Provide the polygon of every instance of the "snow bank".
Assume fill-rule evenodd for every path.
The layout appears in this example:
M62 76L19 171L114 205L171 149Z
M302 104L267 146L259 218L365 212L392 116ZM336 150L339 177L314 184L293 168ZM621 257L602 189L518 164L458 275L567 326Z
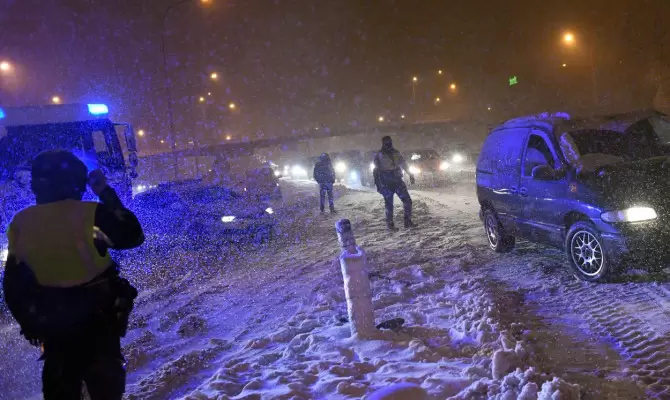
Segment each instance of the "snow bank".
M376 323L395 318L403 318L407 323L397 330L381 330L373 341L350 336L343 290L339 280L318 292L312 305L298 312L282 326L278 326L274 332L252 339L236 352L204 384L184 398L193 400L218 399L310 399L318 398L417 399L423 392L434 399L580 399L580 388L552 376L537 373L533 366L533 350L523 338L530 333L519 323L503 323L501 317L505 311L488 283L475 279L458 282L451 282L430 273L419 264L392 271L385 278L372 280ZM164 371L155 376L175 378L171 371ZM402 392L413 394L407 397Z

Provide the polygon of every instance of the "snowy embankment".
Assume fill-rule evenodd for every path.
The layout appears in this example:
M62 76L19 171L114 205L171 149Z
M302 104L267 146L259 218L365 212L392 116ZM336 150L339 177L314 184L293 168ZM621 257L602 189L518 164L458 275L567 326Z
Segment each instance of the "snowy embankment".
M581 389L534 367L539 353L533 330L526 327L532 317L518 307L520 295L464 273L467 266L480 261L481 241L472 237L481 230L474 220L452 221L433 217L425 201L414 201L420 229L391 235L384 229L382 203L376 193L350 192L337 202L342 214L352 219L360 245L368 251L377 323L399 317L405 320L404 326L394 331L380 331L377 340L350 339L341 273L335 258L339 251L333 226L335 218L304 210L295 216L292 229L286 230L285 246L238 261L235 270L195 289L184 280L147 293L138 306L135 323L126 347L131 375L128 399L184 398L189 399L278 399L359 398L398 381L420 384L433 398L549 398L560 393L562 399L579 398Z
M196 251L175 250L167 254L136 252L123 262L125 268L142 289L124 346L129 371L127 399L338 399L366 397L379 388L402 382L418 384L434 399L621 399L670 398L670 285L643 275L606 284L584 284L571 277L561 252L521 242L512 254L496 255L488 250L471 188L451 188L413 192L415 217L421 228L392 234L385 230L383 202L374 191L338 190L339 216L319 215L312 182L283 182L283 191L292 203L280 210L282 235L268 247L207 248ZM351 219L359 245L367 251L377 323L398 318L406 320L402 328L381 331L375 340L350 339L342 278L337 259L339 252L334 224L342 216ZM1 328L3 355L0 359L0 399L28 398L39 392L39 365L36 351L19 338L15 325ZM401 218L401 205L397 204L397 219Z

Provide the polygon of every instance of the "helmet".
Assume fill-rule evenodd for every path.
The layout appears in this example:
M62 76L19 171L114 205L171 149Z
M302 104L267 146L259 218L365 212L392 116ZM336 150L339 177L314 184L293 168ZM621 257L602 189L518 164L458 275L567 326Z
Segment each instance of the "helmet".
M40 153L32 162L32 179L31 186L38 203L45 203L58 201L69 199L81 200L86 188L88 176L88 170L85 164L71 152L63 150L51 150Z

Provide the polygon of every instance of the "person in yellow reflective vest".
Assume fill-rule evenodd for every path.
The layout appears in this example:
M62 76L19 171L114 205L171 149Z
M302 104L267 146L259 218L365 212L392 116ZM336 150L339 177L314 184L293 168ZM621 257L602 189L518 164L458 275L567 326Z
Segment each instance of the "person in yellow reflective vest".
M411 172L400 152L393 147L392 137L386 136L382 138L382 148L374 157L374 166L373 175L377 191L384 197L387 228L392 231L397 231L394 222L393 211L394 195L398 195L403 204L404 216L404 224L405 228L413 228L417 226L412 220L412 200L403 179L403 171L408 174L411 184L415 184L415 177Z
M120 338L124 336L137 290L119 276L118 267L108 253L108 249L129 249L141 245L144 240L143 230L135 215L125 207L100 170L89 172L83 162L70 152L58 150L40 153L32 162L31 185L37 204L18 211L8 228L8 254L3 282L3 290L8 308L21 327L21 332L30 343L43 348L44 367L42 376L44 400L80 400L84 382L92 400L121 400L125 391L125 362L121 353ZM101 202L81 201L88 184Z

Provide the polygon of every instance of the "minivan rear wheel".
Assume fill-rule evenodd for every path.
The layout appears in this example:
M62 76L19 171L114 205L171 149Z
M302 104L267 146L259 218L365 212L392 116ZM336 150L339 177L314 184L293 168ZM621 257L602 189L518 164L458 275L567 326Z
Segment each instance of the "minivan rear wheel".
M511 235L506 234L497 216L494 211L490 209L485 209L483 218L485 231L490 248L496 252L502 253L511 251L515 245L515 237Z
M566 251L568 256L568 260L575 276L582 280L592 282L602 280L610 274L611 265L607 258L602 238L597 230L588 222L577 222L571 227L566 240Z

